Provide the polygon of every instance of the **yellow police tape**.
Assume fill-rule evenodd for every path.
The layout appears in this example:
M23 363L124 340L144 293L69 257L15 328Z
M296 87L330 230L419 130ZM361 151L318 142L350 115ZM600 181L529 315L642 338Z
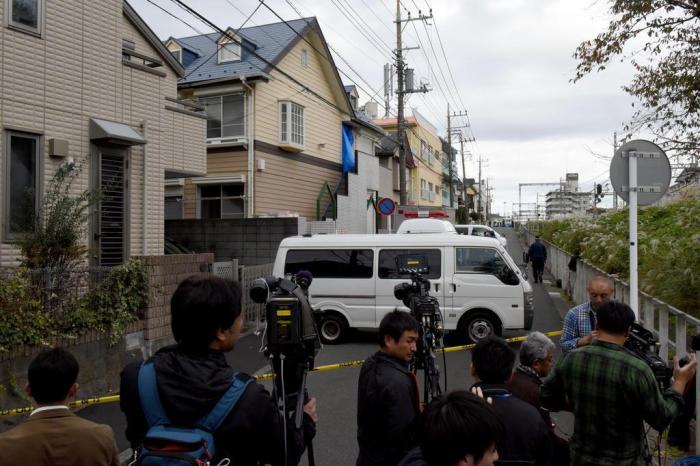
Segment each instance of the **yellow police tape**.
M69 408L81 408L93 405L117 402L121 398L117 395L112 395L100 397L93 397L74 401L69 404ZM355 360L340 363L318 366L311 370L311 372L323 372L345 368L361 366L365 360ZM13 416L29 413L34 409L32 406L12 409L0 410L0 417ZM449 347L437 351L448 353L473 349L472 348L476 345L472 344ZM272 373L267 373L255 377L256 381L264 381L272 379ZM522 342L527 338L523 336L511 338L504 340L508 343ZM561 336L562 331L552 331L544 333L548 336L552 337Z

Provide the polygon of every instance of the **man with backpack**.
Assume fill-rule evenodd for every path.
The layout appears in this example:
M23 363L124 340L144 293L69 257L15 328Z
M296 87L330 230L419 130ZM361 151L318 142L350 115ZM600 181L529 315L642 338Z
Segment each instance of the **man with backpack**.
M302 428L296 429L292 420L286 420L278 410L276 400L248 375L236 372L226 361L225 353L232 350L240 335L243 320L240 285L232 281L209 275L189 277L179 285L171 300L171 326L177 344L162 349L146 362L133 363L125 367L121 375L121 408L127 419L126 435L138 457L138 464L158 465L176 459L185 464L199 464L196 460L216 465L228 458L232 464L241 465L274 464L297 465L307 442L315 434L316 400L312 398L305 404Z

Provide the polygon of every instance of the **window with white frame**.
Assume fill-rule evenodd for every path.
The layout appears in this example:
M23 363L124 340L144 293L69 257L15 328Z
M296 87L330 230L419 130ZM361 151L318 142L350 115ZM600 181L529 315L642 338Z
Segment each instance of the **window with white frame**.
M304 143L304 107L293 102L285 101L280 102L280 143L287 144L303 147Z
M309 56L308 51L307 49L303 49L301 52L301 62L302 66L307 67L308 67L309 63Z
M223 63L237 61L241 60L241 48L240 44L230 39L219 42L218 59L218 63Z
M427 183L425 179L421 179L420 182L421 199L428 199Z
M41 34L43 17L43 0L6 0L6 4L9 10L8 19L8 24L13 27L29 32L37 34Z
M7 162L5 166L6 198L5 212L6 238L13 239L20 234L32 231L34 224L34 215L38 206L40 182L40 136L26 133L7 131L5 141L5 158Z
M212 219L243 218L245 215L245 186L242 182L232 184L223 184L201 185L199 188L199 217L202 219Z
M199 100L204 107L207 118L207 139L214 139L230 137L242 137L246 136L245 118L245 95L241 93L201 98Z

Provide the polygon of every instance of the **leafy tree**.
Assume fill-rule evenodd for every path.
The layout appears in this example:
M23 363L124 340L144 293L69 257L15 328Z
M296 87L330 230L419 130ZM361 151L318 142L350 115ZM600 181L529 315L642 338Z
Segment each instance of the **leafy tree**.
M593 39L582 42L575 51L574 58L579 61L573 81L577 81L594 71L603 71L612 60L630 61L636 72L631 82L623 87L626 92L639 99L641 105L637 107L630 122L624 128L628 137L641 130L651 131L657 142L676 155L695 154L700 147L700 52L700 0L609 0L612 18L606 31L599 34Z

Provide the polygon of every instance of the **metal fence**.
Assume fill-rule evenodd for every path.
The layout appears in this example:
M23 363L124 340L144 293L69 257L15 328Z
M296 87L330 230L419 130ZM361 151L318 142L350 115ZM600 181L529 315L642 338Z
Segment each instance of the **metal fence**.
M112 270L108 267L86 267L69 270L45 269L20 269L12 267L0 268L0 279L9 279L17 274L21 273L34 298L40 300L44 309L48 312L57 313L74 308L78 301L83 298L88 291L97 287Z
M700 320L687 314L672 306L640 290L639 295L639 320L645 327L656 335L659 341L659 356L667 361L672 352L679 356L684 356L689 352L688 336L700 334ZM548 242L543 240L548 252L547 267L556 280L560 280L563 287L575 303L583 303L588 301L587 285L590 279L597 275L603 275L608 277L614 282L614 299L630 304L630 293L629 284L618 278L610 275L582 259L578 259L577 270L573 272L569 270L568 265L572 255L558 247ZM528 245L534 241L534 234L522 227L522 232Z
M247 325L253 324L258 325L263 321L264 313L264 305L255 303L251 299L249 295L249 291L254 280L261 277L272 275L273 263L251 266L240 266L237 258L231 261L221 262L214 262L213 271L216 275L234 280L240 282L243 293L243 308Z

